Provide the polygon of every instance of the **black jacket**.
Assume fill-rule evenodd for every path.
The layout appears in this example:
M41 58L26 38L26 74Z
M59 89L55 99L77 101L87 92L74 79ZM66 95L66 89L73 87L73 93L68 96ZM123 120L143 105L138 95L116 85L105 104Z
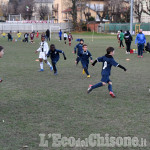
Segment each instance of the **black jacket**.
M128 31L126 34L125 32L124 38L126 43L131 43L132 40L133 42L133 39L130 33Z

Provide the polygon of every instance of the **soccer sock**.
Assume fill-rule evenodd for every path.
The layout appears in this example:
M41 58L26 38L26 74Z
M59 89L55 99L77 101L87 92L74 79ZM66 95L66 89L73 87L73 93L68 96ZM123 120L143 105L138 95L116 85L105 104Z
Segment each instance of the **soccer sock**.
M43 69L43 62L40 62L40 68Z
M87 69L88 68L84 68L85 73L88 75L89 75L89 73Z
M93 89L103 86L102 82L101 82L99 83L98 83L90 87Z
M108 84L108 90L112 92L113 92L112 89L112 85L110 84Z
M47 65L50 67L52 67L52 66L49 61L47 61Z

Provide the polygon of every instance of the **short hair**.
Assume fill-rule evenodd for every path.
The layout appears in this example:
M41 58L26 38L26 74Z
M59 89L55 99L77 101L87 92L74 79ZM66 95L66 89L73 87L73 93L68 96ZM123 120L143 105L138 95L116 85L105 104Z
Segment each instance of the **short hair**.
M0 52L4 49L3 46L0 46Z
M84 44L83 47L87 46L87 44Z
M114 51L114 48L112 47L108 47L106 50L107 54L109 54Z
M55 46L56 45L52 44L50 46L50 50L53 46L55 50Z
M84 42L84 40L82 39L79 40Z
M119 31L122 32L122 30Z

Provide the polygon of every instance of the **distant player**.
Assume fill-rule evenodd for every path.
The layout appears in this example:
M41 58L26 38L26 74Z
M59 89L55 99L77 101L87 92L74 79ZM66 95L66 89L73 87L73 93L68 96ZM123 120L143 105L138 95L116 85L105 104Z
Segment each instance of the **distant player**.
M71 46L71 42L73 39L73 37L70 31L68 37L69 42L69 46Z
M112 87L112 83L110 79L109 78L109 77L111 73L111 67L113 66L118 67L124 70L125 72L126 70L126 68L125 68L116 62L113 57L114 53L114 48L112 47L108 47L106 50L107 54L104 56L97 58L97 60L96 60L92 63L93 67L97 62L101 62L103 63L102 68L101 76L102 74L101 82L94 85L90 85L87 91L87 93L89 93L94 89L105 85L108 84L108 88L110 96L113 96L111 97L115 98L115 94L113 92Z
M66 41L68 36L66 32L64 32L64 41L66 45Z
M90 57L91 60L91 64L93 62L91 53L87 50L87 46L85 43L83 46L83 52L82 50L79 54L79 58L80 57L83 68L83 70L82 74L86 74L85 73L87 74L87 78L90 78L90 75L88 71L89 59Z
M62 33L61 28L58 34L59 34L59 41L63 40L62 39Z
M0 47L0 58L2 58L4 54L4 49L1 45ZM2 82L3 81L0 77L0 82Z
M34 32L30 33L31 44L32 42L33 44L34 36Z
M75 63L77 66L80 60L79 53L81 53L83 51L82 46L83 48L84 40L82 39L80 39L80 43L75 46L74 51L75 55L77 52L77 57Z
M27 42L28 44L28 38L29 34L27 33L25 33L24 36L25 40L24 38L24 42Z
M37 30L36 37L37 38L39 38L39 32Z
M54 75L57 75L57 70L56 65L59 60L60 56L59 57L59 53L62 53L64 57L64 60L66 60L66 57L63 51L62 50L58 50L56 49L54 44L51 44L50 47L50 49L47 55L49 57L50 57L53 67L54 73Z
M17 35L18 39L19 42L21 39L21 37L22 33L18 31Z
M44 35L41 39L41 41L39 49L36 50L36 53L39 52L39 56L40 66L40 70L38 71L43 72L44 71L43 66L43 59L45 63L49 66L51 71L53 70L53 68L51 64L47 61L47 56L49 49L48 44L45 40L45 36Z

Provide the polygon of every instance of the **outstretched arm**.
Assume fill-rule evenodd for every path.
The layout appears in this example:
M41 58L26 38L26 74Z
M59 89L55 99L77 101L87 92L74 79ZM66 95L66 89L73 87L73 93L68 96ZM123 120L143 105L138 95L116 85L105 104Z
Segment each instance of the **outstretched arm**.
M103 57L100 57L96 59L92 64L94 67L97 62L102 62L103 61Z
M121 65L120 64L116 67L118 67L124 70L125 71L127 71L127 69Z
M97 62L97 60L95 60L92 64L94 67Z

